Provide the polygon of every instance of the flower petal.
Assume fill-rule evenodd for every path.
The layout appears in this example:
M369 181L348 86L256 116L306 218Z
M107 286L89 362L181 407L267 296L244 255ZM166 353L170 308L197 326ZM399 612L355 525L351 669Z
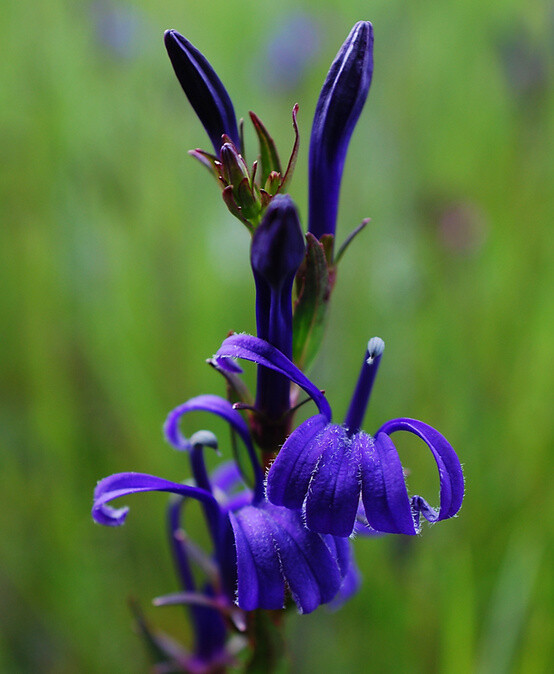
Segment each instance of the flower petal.
M313 531L347 537L353 530L360 497L360 481L359 454L357 446L348 435L344 427L330 423L312 442L318 445L321 457L314 469L307 494L305 507L306 511L306 525Z
M237 597L237 605L244 610L254 610L258 608L269 609L281 609L284 604L284 586L279 559L276 550L274 540L267 526L260 508L252 506L247 506L236 513L229 514L234 533L237 553L237 572L238 576Z
M402 466L394 445L386 434L378 433L375 439L362 431L353 437L359 448L361 460L362 498L368 523L375 530L387 533L398 533L413 535L417 533L405 484Z
M192 447L191 442L180 432L179 425L181 417L190 412L197 411L202 411L214 414L225 420L240 437L246 446L255 475L256 488L257 496L261 495L263 483L263 472L260 466L252 443L248 426L239 412L235 410L230 402L216 395L207 394L198 396L187 401L170 412L164 425L165 436L169 443L179 450L191 451Z
M327 425L327 420L324 415L318 414L303 422L288 438L279 452L268 473L267 480L267 497L273 504L295 509L301 508L309 488L310 481L321 455L321 451L316 439Z
M241 358L269 368L282 374L306 391L315 402L320 412L330 421L332 416L331 409L328 402L322 392L285 356L277 349L260 338L244 334L234 334L224 340L214 359L218 362L230 358Z
M387 422L379 429L379 433L387 434L387 436L396 431L407 431L416 435L424 441L432 452L438 468L440 480L440 509L438 513L420 496L412 496L412 507L416 515L420 513L430 522L438 521L452 517L461 509L464 493L464 482L462 468L457 455L448 441L435 429L423 422L407 418L399 418Z
M289 588L300 612L309 613L321 604L331 601L340 589L342 578L336 546L328 545L325 538L305 528L300 512L286 509L265 502L257 506L248 506L231 515L237 550L238 578L237 604L246 611L258 608L273 609L283 608L285 587Z
M129 509L125 507L117 509L107 506L107 503L117 498L141 492L158 491L173 493L193 498L203 503L217 514L219 513L219 508L214 498L207 492L199 488L170 481L151 475L132 472L114 474L98 482L94 494L94 503L92 511L92 515L96 522L109 526L119 526L124 523Z
M179 425L181 417L190 412L201 411L212 413L224 419L236 431L247 446L251 444L250 434L246 423L238 411L234 410L231 403L218 396L209 394L195 397L187 401L170 412L164 425L164 431L166 439L175 448L182 451L189 451L193 448L191 442L180 432Z
M277 525L274 532L285 579L300 612L309 613L322 604L329 603L336 595L342 582L342 576L337 554L330 550L325 538L309 530L304 526L300 512L267 504L266 511Z

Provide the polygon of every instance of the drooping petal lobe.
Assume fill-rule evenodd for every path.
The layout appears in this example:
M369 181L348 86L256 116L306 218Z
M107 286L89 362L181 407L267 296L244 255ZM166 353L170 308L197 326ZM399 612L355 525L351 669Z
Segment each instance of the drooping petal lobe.
M412 515L409 497L406 489L402 465L392 441L384 434L379 434L374 438L360 431L355 437L360 453L361 463L362 499L368 523L375 530L386 533L399 533L409 535L415 535L417 531Z
M208 412L223 419L236 431L247 446L251 444L250 434L246 423L238 411L234 409L230 402L216 395L207 394L198 396L190 399L170 412L164 425L165 436L169 443L179 450L190 451L192 447L191 442L180 432L179 425L181 419L185 414L196 411Z
M352 533L358 508L360 491L360 460L356 442L349 437L345 428L334 424L329 424L317 439L321 454L312 476L305 502L306 524L312 530L345 537Z
M179 33L175 30L166 30L164 37L165 45L176 75L188 99L205 129L214 147L215 153L219 155L223 134L228 135L236 146L240 148L240 141L234 109L230 98L225 88L210 64L200 51Z
M266 487L268 499L274 504L293 509L301 509L309 488L310 482L321 453L319 443L316 439L327 426L327 420L324 415L318 414L303 422L288 438L279 452L268 473Z
M331 601L339 590L347 570L341 573L335 542L328 543L327 538L310 531L304 526L300 512L278 507L266 502L257 506L248 506L231 515L237 550L238 587L237 594L237 604L245 610L263 609L279 609L283 607L286 587L290 590L300 612L309 613L322 604Z

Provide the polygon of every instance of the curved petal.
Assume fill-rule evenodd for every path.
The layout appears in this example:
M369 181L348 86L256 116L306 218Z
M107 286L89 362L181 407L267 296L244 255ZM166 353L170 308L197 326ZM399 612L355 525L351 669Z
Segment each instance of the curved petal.
M412 496L412 507L417 516L420 512L430 522L438 521L452 517L461 509L464 493L464 483L463 474L460 462L456 453L448 441L435 429L423 422L407 418L399 418L387 422L379 429L379 433L387 434L387 436L396 431L407 431L413 433L423 440L432 452L438 468L440 480L440 508L438 513L420 496Z
M400 533L408 535L415 535L417 531L412 514L410 502L407 492L401 463L393 443L385 433L378 433L375 439L362 431L354 436L354 440L358 445L361 461L362 498L368 523L375 530L387 533Z
M286 376L294 383L301 387L315 402L320 412L330 421L332 416L331 409L324 395L288 358L277 349L262 339L247 334L234 334L224 340L214 359L219 362L227 358L241 358L269 368Z
M316 440L319 435L327 425L327 420L324 415L318 414L303 422L287 439L269 470L267 477L267 497L273 504L295 509L301 508L307 493L312 475L321 455L320 447Z
M166 420L164 427L165 436L169 443L179 450L191 451L192 447L191 442L181 434L179 427L179 423L182 416L193 411L202 411L214 414L225 420L240 437L246 446L255 475L256 491L260 497L263 487L263 472L257 458L251 439L248 427L241 415L230 402L216 395L207 394L194 397L171 411Z
M129 509L126 507L115 509L106 504L117 498L141 492L159 491L172 493L193 498L205 504L207 508L211 509L219 516L220 510L214 498L207 492L201 489L187 485L170 481L151 475L132 472L125 472L112 475L99 481L94 492L94 500L92 515L96 522L109 526L119 526L124 523Z
M339 536L348 537L353 531L360 495L360 463L357 445L342 426L329 424L325 429L313 442L319 446L321 458L314 469L307 494L305 507L306 513L306 524L312 531Z
M234 409L231 403L217 395L208 394L198 396L190 399L170 412L164 425L165 436L169 443L177 450L188 451L192 450L192 443L180 432L179 425L181 417L190 412L197 411L209 412L223 418L239 435L247 447L252 444L248 427L239 412Z

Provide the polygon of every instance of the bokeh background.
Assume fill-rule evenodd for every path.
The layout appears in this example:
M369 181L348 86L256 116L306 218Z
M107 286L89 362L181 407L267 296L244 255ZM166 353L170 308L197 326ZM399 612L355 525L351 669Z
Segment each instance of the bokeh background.
M375 75L369 99L353 139L344 176L338 231L340 240L367 215L373 220L341 263L326 339L312 376L327 392L339 418L346 409L367 338L383 336L388 347L365 425L369 432L394 416L414 416L445 432L465 464L467 495L459 518L425 530L416 540L392 537L355 543L365 582L359 594L337 614L323 610L289 619L290 672L537 673L550 671L554 657L553 529L554 517L552 404L554 359L553 108L552 71L554 12L541 0L495 2L442 0L351 0L253 1L53 0L30 3L9 0L2 5L0 27L0 277L1 281L0 382L0 671L8 673L143 672L147 666L125 602L133 595L157 625L186 642L188 630L180 608L152 608L150 598L176 589L165 537L163 495L134 497L126 528L112 531L93 525L90 516L92 489L98 478L122 470L138 470L180 480L186 475L185 458L164 444L160 428L168 410L193 395L223 391L222 381L205 363L229 330L255 330L247 232L227 212L208 173L186 154L189 148L210 146L172 73L161 39L164 28L174 27L187 36L209 57L231 94L239 117L254 109L270 129L285 156L292 145L291 108L298 101L302 148L291 192L306 218L307 150L312 113L328 66L355 20L371 19L375 30ZM436 501L438 481L431 457L420 444L399 437L402 459L410 469L410 487ZM200 417L187 422L190 432L209 423ZM247 156L255 155L254 136L248 129Z

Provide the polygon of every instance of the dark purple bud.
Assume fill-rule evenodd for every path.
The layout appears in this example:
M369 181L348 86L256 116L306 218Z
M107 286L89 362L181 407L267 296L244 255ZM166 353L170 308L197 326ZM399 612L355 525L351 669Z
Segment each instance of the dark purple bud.
M220 156L222 167L223 177L227 184L232 185L236 192L240 183L245 178L249 181L249 176L248 169L244 160L233 143L226 142L222 144Z
M234 109L230 98L225 88L206 58L185 38L175 30L167 30L164 35L165 45L176 75L188 99L209 136L217 156L222 143L221 138L223 134L227 134L236 146L240 148L240 141Z
M305 248L304 239L296 208L291 198L287 195L277 195L271 202L252 240L251 261L256 287L256 316L258 337L262 338L278 349L289 359L292 355L292 285L297 270L303 260ZM280 419L290 406L290 384L287 378L261 365L258 370L258 379L256 407L271 419Z
M368 94L373 72L373 30L371 22L358 22L351 31L332 64L322 89L316 108L311 134L309 156L309 231L319 240L323 234L335 234L340 185L346 153L350 139Z
M272 288L279 289L285 284L293 279L304 257L305 247L304 239L297 211L293 201L289 195L276 195L268 207L262 221L253 238L251 252L251 262L254 274L262 277Z

